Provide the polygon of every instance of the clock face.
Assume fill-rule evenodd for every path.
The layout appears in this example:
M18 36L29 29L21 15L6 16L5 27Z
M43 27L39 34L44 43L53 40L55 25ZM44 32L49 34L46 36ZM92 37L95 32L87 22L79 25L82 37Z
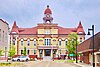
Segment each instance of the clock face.
M47 13L46 17L50 17L49 13L48 15Z

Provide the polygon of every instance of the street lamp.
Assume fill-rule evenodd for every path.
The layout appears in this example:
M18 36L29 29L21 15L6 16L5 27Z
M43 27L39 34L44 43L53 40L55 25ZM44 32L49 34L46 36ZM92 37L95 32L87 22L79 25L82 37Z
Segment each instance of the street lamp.
M94 56L94 26L93 24L91 29L88 29L88 35L90 35L90 31L92 31L92 42L93 46L92 44L93 50L93 55L92 53L93 57L93 67L95 67L94 59L95 61Z

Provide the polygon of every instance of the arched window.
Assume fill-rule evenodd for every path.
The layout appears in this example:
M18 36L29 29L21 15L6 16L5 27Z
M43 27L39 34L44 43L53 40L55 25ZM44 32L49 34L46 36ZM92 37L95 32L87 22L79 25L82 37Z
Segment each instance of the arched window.
M13 37L12 44L15 45L15 43L16 39L14 38Z
M34 54L36 54L36 50L34 50Z
M21 46L23 46L23 39L21 39Z
M61 54L61 48L59 51L59 54Z
M51 39L49 38L45 38L44 40L44 44L47 45L51 45Z
M59 39L59 46L61 46L61 39Z
M67 45L68 40L66 38L65 42L65 45Z
M30 50L27 50L27 54L29 55Z
M30 46L30 39L27 40L27 45Z
M82 42L82 38L80 38L80 44Z
M34 46L36 46L36 39L34 39Z
M21 54L23 54L23 50L21 50Z
M80 31L79 34L83 34L84 33Z

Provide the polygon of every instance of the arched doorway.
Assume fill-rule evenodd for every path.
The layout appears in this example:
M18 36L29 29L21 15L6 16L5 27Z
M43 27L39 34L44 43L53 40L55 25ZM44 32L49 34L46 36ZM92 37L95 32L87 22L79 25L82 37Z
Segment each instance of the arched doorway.
M50 49L46 49L45 52L45 56L50 56L51 52L51 50Z

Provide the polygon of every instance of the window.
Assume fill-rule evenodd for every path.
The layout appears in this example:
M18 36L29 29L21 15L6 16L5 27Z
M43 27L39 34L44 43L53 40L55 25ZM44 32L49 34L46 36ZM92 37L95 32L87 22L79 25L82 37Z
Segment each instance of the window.
M21 54L23 54L23 50L21 50Z
M15 40L16 42L15 38L13 38L12 43L14 46L15 44Z
M34 50L34 54L36 54L36 50Z
M51 45L51 39L47 40L49 41L49 45Z
M34 39L34 46L36 46L36 39Z
M42 54L42 50L38 51L41 53L39 54Z
M99 50L100 52L100 47Z
M61 48L59 51L59 54L61 54Z
M82 38L80 38L80 44L82 42Z
M65 42L65 45L67 45L68 40L66 38Z
M0 42L1 40L1 28L0 30Z
M14 34L17 32L12 32Z
M7 35L8 36L6 32L5 34L5 39L7 39Z
M79 32L79 34L82 34L84 32Z
M30 46L30 39L27 40L27 45Z
M53 54L57 53L56 52L55 48L53 51Z
M100 64L100 54L97 54L97 62L99 62Z
M29 55L29 50L27 50L27 54Z
M45 34L50 34L50 30L45 30Z
M59 46L61 46L61 39L59 39Z
M3 43L4 41L4 30L3 32Z
M44 42L45 42L45 45L51 45L51 39L50 38L46 38Z
M23 46L23 39L21 39L21 46Z

